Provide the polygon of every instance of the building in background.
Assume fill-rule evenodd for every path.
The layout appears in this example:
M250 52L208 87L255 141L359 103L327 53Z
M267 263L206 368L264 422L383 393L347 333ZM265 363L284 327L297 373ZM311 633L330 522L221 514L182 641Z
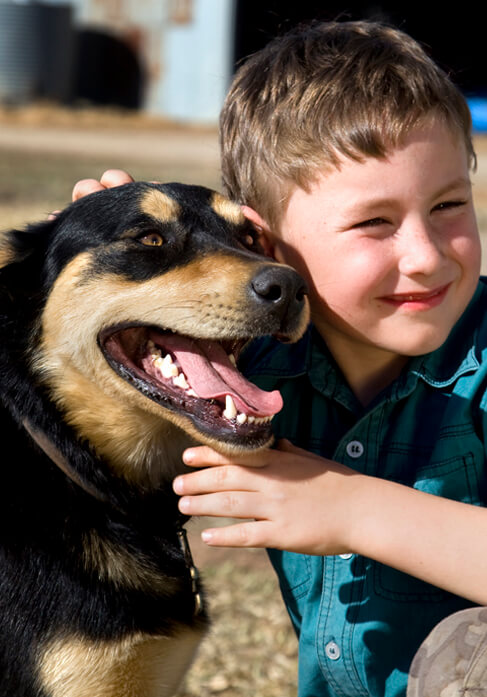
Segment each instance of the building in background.
M44 98L67 102L81 102L141 109L176 121L215 125L233 70L234 48L235 0L46 0L39 2L0 0L0 102L18 103Z

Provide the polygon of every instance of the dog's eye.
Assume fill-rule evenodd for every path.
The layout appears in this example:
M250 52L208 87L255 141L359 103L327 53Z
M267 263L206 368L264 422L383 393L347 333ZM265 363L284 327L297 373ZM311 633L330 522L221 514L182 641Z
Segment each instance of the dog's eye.
M138 238L141 243L146 246L151 246L156 247L162 246L164 242L163 237L159 233L155 232L151 232L142 236Z

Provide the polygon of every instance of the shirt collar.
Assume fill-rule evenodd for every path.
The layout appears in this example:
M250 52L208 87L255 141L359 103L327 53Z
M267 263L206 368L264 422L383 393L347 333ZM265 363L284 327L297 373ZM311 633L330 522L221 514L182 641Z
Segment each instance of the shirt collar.
M479 283L472 299L461 317L453 328L447 340L436 351L413 359L409 364L409 372L416 375L429 385L440 388L451 385L460 377L465 374L474 372L478 369L480 364L477 346L477 338L479 331L480 320L485 314L484 309L487 298L487 290L486 279L481 278Z

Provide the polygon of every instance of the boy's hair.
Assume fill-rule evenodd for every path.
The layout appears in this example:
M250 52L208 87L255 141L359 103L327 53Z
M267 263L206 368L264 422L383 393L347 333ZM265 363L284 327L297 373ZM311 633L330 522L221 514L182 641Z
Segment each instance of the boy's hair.
M418 43L402 31L376 22L360 21L315 23L300 27L272 41L260 51L249 58L238 71L225 101L220 120L223 185L227 194L236 201L251 206L272 226L277 224L291 189L295 186L306 188L318 173L328 166L337 166L343 156L360 161L366 156L381 157L405 138L411 128L434 117L443 119L451 130L465 141L471 167L476 162L471 139L471 115L464 97L446 74L429 57Z

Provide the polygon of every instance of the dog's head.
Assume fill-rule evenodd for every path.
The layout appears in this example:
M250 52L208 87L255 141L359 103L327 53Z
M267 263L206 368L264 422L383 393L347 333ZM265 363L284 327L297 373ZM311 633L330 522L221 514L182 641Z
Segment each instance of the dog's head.
M310 320L305 285L296 272L261 255L252 230L236 204L203 187L174 184L135 183L94 194L71 205L55 220L6 234L0 243L0 285L9 298L10 316L30 318L29 337L24 348L32 375L46 388L67 422L119 471L129 478L142 461L150 468L171 449L182 450L182 434L226 452L261 448L271 443L271 418L283 406L278 392L267 393L248 383L234 365L242 346L251 338L273 334L286 341L298 340Z

